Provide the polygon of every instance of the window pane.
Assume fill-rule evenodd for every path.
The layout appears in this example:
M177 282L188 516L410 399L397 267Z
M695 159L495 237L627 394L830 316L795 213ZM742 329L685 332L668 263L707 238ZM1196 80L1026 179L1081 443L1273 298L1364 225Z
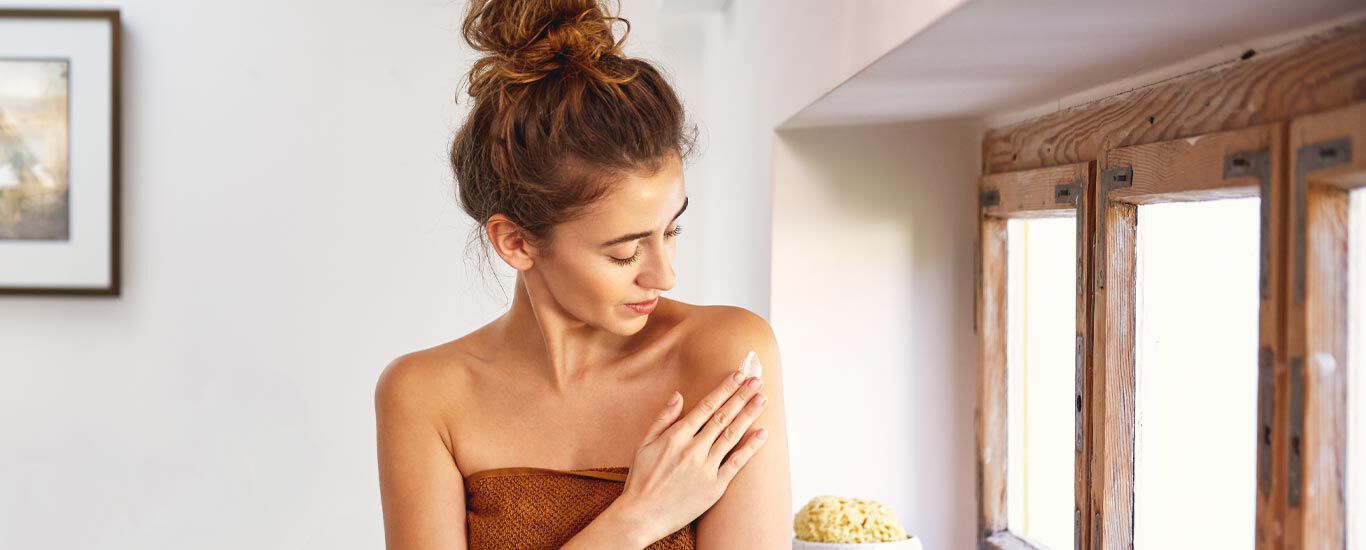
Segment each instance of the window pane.
M1366 550L1366 470L1366 429L1366 356L1366 304L1366 188L1353 191L1350 199L1348 245L1349 251L1348 289L1349 295L1348 342L1348 441L1347 458L1348 494L1347 513L1350 547L1356 550Z
M1075 318L1075 221L1071 217L1008 221L1007 260L1007 386L1008 412L1007 516L1009 530L1053 549L1073 548L1074 439L1074 414L1073 410Z
M1259 343L1259 198L1145 205L1138 209L1137 249L1136 336L1135 547L1143 550L1164 549L1252 548L1254 544L1255 502L1257 350Z

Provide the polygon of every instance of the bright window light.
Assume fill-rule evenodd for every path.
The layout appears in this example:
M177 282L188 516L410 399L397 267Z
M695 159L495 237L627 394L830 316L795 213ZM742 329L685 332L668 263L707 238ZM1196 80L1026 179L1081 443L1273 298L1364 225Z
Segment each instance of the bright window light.
M1253 548L1254 542L1256 487L1256 410L1259 334L1259 198L1140 205L1137 216L1136 405L1134 547L1148 549Z
M1007 460L1007 520L1010 531L1046 547L1057 549L1073 549L1074 505L1074 413L1073 409L1075 320L1075 220L1071 218L1013 219L1007 223Z

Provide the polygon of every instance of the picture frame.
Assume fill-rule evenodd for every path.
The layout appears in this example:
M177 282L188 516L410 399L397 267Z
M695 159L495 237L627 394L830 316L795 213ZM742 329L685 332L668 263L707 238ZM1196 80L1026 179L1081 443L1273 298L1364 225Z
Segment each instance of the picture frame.
M116 9L0 9L0 295L74 295L119 296L121 289L120 264L120 105L121 91L120 12Z

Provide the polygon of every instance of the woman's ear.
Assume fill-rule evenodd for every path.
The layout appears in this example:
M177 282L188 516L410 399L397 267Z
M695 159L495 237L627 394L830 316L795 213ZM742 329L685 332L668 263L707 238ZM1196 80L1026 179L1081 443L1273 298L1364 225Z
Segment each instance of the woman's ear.
M525 236L524 230L509 218L502 214L494 214L485 225L485 230L494 249L501 258L510 266L519 271L525 271L531 268L537 253L537 249Z

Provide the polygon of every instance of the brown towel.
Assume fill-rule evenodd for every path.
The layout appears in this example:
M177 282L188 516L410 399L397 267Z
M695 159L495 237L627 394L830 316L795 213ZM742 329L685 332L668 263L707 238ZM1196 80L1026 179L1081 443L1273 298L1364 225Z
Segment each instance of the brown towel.
M629 467L618 466L568 470L528 467L498 468L476 472L465 478L468 542L470 550L497 549L552 549L560 547L585 527L621 494ZM696 519L690 524L647 547L651 550L693 550L696 546Z

